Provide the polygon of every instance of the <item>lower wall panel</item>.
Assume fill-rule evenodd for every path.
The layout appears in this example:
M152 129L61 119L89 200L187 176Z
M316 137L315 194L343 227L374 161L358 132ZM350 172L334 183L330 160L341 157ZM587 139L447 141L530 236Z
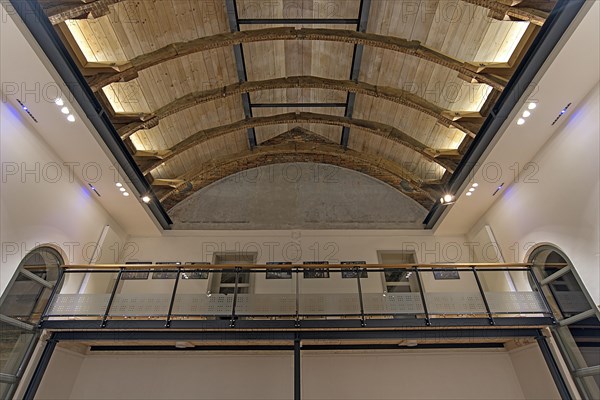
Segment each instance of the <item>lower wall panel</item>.
M120 353L93 353L80 357L66 357L59 355L63 350L58 347L37 395L38 399L66 398L82 400L93 399L293 399L293 360L291 352L230 352L224 353L204 352ZM510 353L502 349L486 349L424 350L403 348L396 351L360 351L346 352L304 351L302 357L302 399L526 399L520 384L530 378L546 386L553 386L544 364L538 365L540 359L534 358L536 365L528 365L528 371L521 368L516 372ZM533 394L531 388L527 388L528 397L541 398L549 392Z

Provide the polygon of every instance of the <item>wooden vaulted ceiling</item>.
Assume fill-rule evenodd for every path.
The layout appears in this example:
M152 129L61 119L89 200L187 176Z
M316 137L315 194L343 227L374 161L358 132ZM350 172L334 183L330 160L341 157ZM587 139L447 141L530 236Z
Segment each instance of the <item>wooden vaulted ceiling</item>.
M108 0L38 0L72 56L163 205L168 209L203 187L219 179L248 168L282 162L321 162L351 168L386 182L428 208L434 204L554 6L553 0Z

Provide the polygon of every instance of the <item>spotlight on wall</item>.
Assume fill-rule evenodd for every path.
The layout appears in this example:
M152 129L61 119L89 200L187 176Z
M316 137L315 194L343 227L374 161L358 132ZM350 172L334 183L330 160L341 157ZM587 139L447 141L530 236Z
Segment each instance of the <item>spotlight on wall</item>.
M517 125L521 125L525 124L525 119L523 118L519 118L517 122Z
M69 114L69 109L66 107L62 107L61 110L62 113L65 114Z
M128 194L130 193L126 192L121 193L123 194L123 196L127 197L130 195Z
M150 203L151 199L148 195L145 195L141 198L143 202L147 204L148 203Z
M73 122L75 121L75 117L71 114L70 113L67 117L67 119L69 122Z
M528 118L531 114L532 113L528 110L525 110L522 115L524 119L525 118Z
M122 183L118 182L116 183L116 187L120 188L121 187L123 186Z
M533 102L531 102L530 104L529 102L528 109L530 110L534 110L537 106L537 104Z
M440 199L440 203L443 205L449 205L454 203L454 196L450 194L446 194L441 198Z
M125 188L121 187L118 189L122 192L125 192L127 190Z
M54 102L57 106L61 107L65 104L64 103L63 99L59 97L60 98L56 98Z

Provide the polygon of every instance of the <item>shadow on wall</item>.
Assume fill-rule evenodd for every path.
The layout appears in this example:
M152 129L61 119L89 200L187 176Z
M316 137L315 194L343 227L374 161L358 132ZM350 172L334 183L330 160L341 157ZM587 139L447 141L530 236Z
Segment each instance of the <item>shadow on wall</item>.
M250 169L230 176L201 189L168 212L174 223L173 229L387 229L422 229L427 210L415 201L387 184L358 172L330 165L314 163L290 163L272 165Z

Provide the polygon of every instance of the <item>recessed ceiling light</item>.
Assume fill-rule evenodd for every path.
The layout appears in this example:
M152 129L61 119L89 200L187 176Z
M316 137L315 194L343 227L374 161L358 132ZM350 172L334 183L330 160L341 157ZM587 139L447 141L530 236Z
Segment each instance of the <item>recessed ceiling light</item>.
M127 190L125 188L121 187L118 189L122 192L125 192Z
M471 192L468 192L467 191L466 196L470 196L474 193Z
M73 122L75 121L75 117L71 114L70 113L67 117L67 119L69 122Z
M477 183L473 183L472 186L473 187L475 188L479 186L479 184Z
M61 97L57 98L56 97L55 101L54 101L57 106L62 107L64 104L64 102Z
M117 181L116 186L120 188L120 187L124 186L119 182L118 183Z
M531 114L531 112L527 110L525 110L522 115L524 119L525 118L528 118Z
M532 102L533 103L529 103L528 108L530 110L534 110L537 106L537 104Z
M146 195L142 197L142 201L145 203L149 203L151 200L152 199L148 196Z
M517 122L517 125L523 125L525 123L525 119L521 118L519 118Z
M127 197L128 195L129 197L129 193L127 192L123 192L123 196Z
M61 110L62 113L65 114L69 114L69 109L66 107L62 107Z

